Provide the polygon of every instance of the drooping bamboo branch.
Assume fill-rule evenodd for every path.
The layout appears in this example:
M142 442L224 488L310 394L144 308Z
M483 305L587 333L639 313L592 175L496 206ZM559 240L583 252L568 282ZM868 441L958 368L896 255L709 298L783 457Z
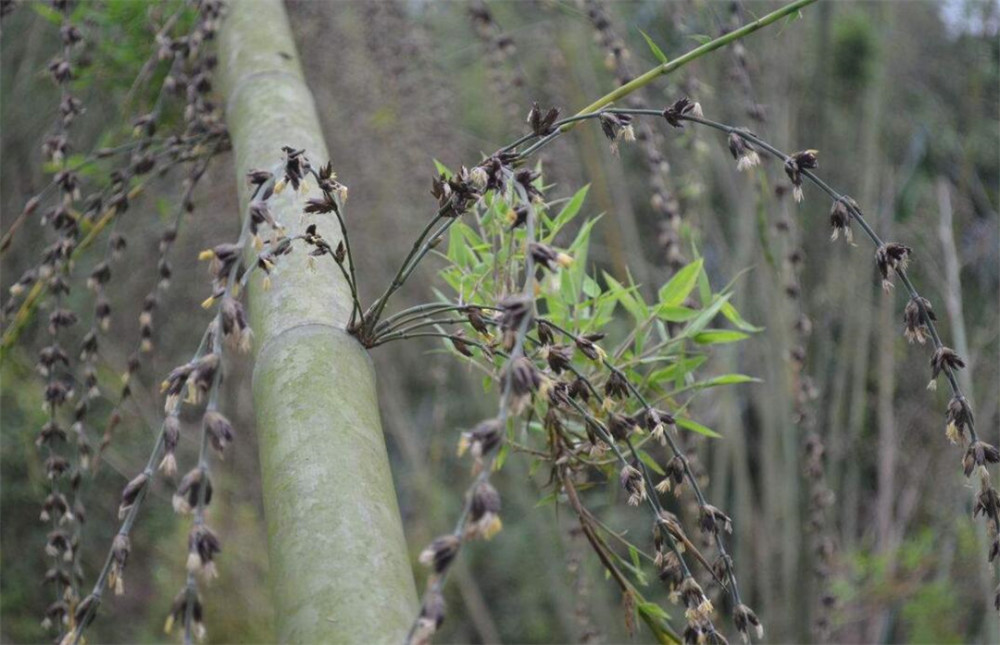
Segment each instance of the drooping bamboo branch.
M253 384L269 542L271 588L276 618L276 638L281 642L402 642L418 605L379 419L372 365L363 347L345 331L354 304L349 284L333 262L319 262L311 269L303 252L287 256L271 290L265 291L259 278L250 281L250 315L256 335L256 362ZM281 0L245 0L231 4L220 34L220 78L233 145L241 202L245 208L249 193L243 178L250 169L269 167L280 158L283 145L305 150L318 162L328 157L311 95L304 81L292 36ZM301 216L304 198L289 188L272 200L271 212L291 235L301 234L307 225ZM311 220L335 245L341 234L333 214Z

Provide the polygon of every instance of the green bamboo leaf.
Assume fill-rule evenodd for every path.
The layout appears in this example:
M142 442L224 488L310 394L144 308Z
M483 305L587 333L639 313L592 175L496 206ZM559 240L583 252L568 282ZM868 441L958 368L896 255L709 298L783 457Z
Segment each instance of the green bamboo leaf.
M683 392L694 391L698 391L714 387L744 383L752 383L761 382L760 379L741 374L729 374L690 384L679 388L670 392L670 396L675 396Z
M708 305L705 309L701 311L697 317L687 325L680 336L687 337L691 337L702 331L705 327L718 313L724 304L728 301L732 294L725 294L717 297L715 301Z
M571 199L565 204L553 221L552 228L547 240L551 241L560 230L578 214L585 200L589 188L589 184L583 187L575 193Z
M700 258L680 269L658 292L659 304L666 306L681 306L696 286L698 278L702 271L704 260Z
M645 320L648 316L648 311L643 303L632 293L637 288L633 287L626 287L606 272L603 272L604 278L614 294L616 299L623 307L631 315L638 321Z
M678 417L675 420L677 425L683 428L711 438L721 438L721 435L701 424L690 419Z
M454 173L446 166L440 162L436 159L433 159L433 162L436 168L438 173L443 175L447 178L451 178Z
M685 322L691 320L699 314L699 310L681 306L658 305L654 310L654 314L661 319L670 322Z
M694 335L693 340L699 344L719 344L735 342L749 338L748 334L740 331L732 330L705 330Z
M743 374L733 373L731 374L725 374L702 382L708 386L713 386L728 385L744 383L757 383L762 382L761 379Z
M636 569L640 569L641 565L639 557L638 549L630 544L628 548L631 560L633 565Z
M649 468L658 475L664 476L665 472L656 461L655 459L646 452L642 450L638 450L637 453L641 461Z
M743 319L739 312L731 303L727 302L723 306L720 311L723 316L738 328L743 331L754 333L763 331L763 327L756 326Z
M504 443L500 448L498 452L492 468L493 472L497 472L501 470L510 452L510 443Z
M681 359L667 367L652 372L649 376L649 381L654 384L664 381L668 381L692 372L702 365L707 360L707 356L694 356L689 358Z
M637 609L639 612L656 620L669 621L671 617L660 606L652 602L642 602L637 605Z
M584 276L582 289L584 294L591 298L595 298L601 295L601 289L599 284L593 279L588 276Z
M660 63L665 64L668 62L668 58L645 31L639 29L640 33L641 33L654 56Z

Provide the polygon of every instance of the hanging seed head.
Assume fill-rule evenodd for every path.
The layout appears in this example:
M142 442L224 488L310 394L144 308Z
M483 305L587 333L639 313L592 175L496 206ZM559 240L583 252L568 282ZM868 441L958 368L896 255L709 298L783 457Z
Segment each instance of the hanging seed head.
M553 124L558 118L560 111L558 108L552 107L543 112L539 107L538 103L534 102L527 118L527 122L536 136L541 137L550 134L553 130Z
M635 140L635 134L632 124L632 116L625 114L620 114L606 111L600 113L599 120L603 133L609 141L611 150L614 155L618 155L618 147L619 141L623 140L627 142L631 142Z
M47 346L40 350L37 364L36 364L38 372L43 376L48 376L53 368L57 363L61 363L68 368L69 364L69 359L67 354L56 342L51 345Z
M485 336L489 336L489 330L486 319L483 315L482 310L477 307L467 307L466 312L468 321L475 331Z
M631 416L610 412L608 415L607 428L613 438L619 441L624 441L633 433L639 429L635 419Z
M818 152L817 150L806 150L795 153L786 159L784 167L786 173L793 185L793 195L796 202L800 202L803 197L801 186L802 182L802 170L816 169Z
M58 455L52 455L46 459L45 464L46 477L51 481L59 478L69 470L70 466L69 461L63 457Z
M123 577L124 571L131 549L130 541L127 535L120 533L114 537L111 551L112 559L112 563L108 578L108 587L114 590L115 595L124 595L124 581Z
M203 525L192 527L188 539L188 551L187 570L191 573L200 574L207 579L212 579L218 576L214 560L215 555L221 551L220 541L211 529Z
M298 150L288 146L282 146L285 156L283 184L291 184L293 189L298 191L303 180L305 172L310 168L309 162L304 155L304 149ZM274 192L280 192L277 186Z
M930 363L932 370L932 378L928 385L928 389L936 389L936 379L942 371L954 371L965 367L965 362L952 349L945 347L941 347L936 350L932 356Z
M627 502L629 506L637 506L647 498L644 478L642 474L638 469L631 465L625 465L620 472L620 483L622 487L629 495Z
M545 244L533 242L528 247L530 255L535 263L546 268L550 271L556 271L560 268L566 268L572 264L573 258L566 253L560 252Z
M471 455L481 466L482 457L490 453L501 442L503 428L500 420L495 418L481 422L471 431L462 433L458 447L458 456L461 457L467 450Z
M682 97L663 110L663 116L670 125L677 128L683 128L682 117L691 116L701 118L703 114L700 104L691 100L686 97Z
M122 492L118 515L120 520L124 518L126 514L136 501L140 493L149 482L149 477L144 471L127 483Z
M543 378L541 374L527 357L521 356L509 362L506 368L506 380L508 381L512 398L512 407L518 414L530 400L532 394L542 386Z
M627 399L630 392L628 382L620 371L613 370L605 383L604 392L606 396L615 399Z
M920 296L910 299L905 307L903 319L904 323L904 337L911 343L915 341L921 344L925 343L929 335L929 329L924 318L924 311L929 321L936 321L936 317L928 300Z
M179 514L187 514L198 505L201 498L201 487L205 485L204 498L204 506L208 506L211 501L213 490L210 476L200 468L196 467L190 471L183 477L172 498L172 504L175 511Z
M585 403L589 401L590 395L590 391L586 381L582 377L578 377L569 384L568 391L569 396L574 400L579 399Z
M169 412L176 405L185 386L195 367L196 363L191 362L175 368L170 372L161 384L161 390L166 396L165 409Z
M43 425L36 440L36 446L51 445L57 442L65 442L67 438L67 433L56 421L51 420Z
M652 408L648 408L643 419L646 430L650 432L651 436L659 441L661 445L666 445L667 441L666 430L675 426L675 418L669 413L665 411Z
M204 396L212 386L218 369L220 364L220 358L218 354L210 353L197 360L194 364L187 382L188 390L188 395L187 402L197 404L201 402Z
M554 373L559 374L563 371L569 368L572 362L573 348L567 345L546 345L544 349L545 357L550 368ZM544 327L540 322L539 327L539 331Z
M540 202L543 197L542 192L536 184L536 182L541 176L541 172L527 168L522 168L514 172L514 180L526 194L530 202Z
M470 505L469 519L466 529L466 537L480 537L486 539L490 539L503 528L499 515L501 508L501 499L499 494L493 486L487 481L483 481L475 488Z
M601 361L606 357L606 353L594 341L591 337L579 336L575 340L578 349L589 359L595 361Z
M66 515L69 511L69 506L65 496L60 493L50 493L43 503L41 512L39 518L41 522L47 522L51 520L54 515L60 518L60 523L64 523Z
M64 530L60 528L49 532L46 537L45 553L54 558L62 554L63 560L67 562L72 561L73 557L73 541L69 534Z
M890 272L895 271L902 271L907 268L912 251L911 248L901 244L889 242L884 244L877 249L875 255L876 264L882 277L882 283L883 289L887 292L893 287Z
M472 348L475 347L464 340L465 333L461 328L452 333L451 342L456 351L466 357L472 357L473 355Z
M683 463L680 457L675 456L668 462L663 479L656 485L656 489L659 493L664 494L674 489L679 489L684 480L684 476Z
M55 625L63 625L68 624L69 606L64 600L58 600L47 607L45 613L45 617L42 623L42 627L47 630L52 628Z
M852 213L845 203L849 196L833 202L830 213L830 223L832 228L831 241L836 241L842 233L846 242L853 245L853 233L851 227Z
M714 611L712 604L705 596L701 587L689 574L683 580L678 590L687 610L687 617L690 622L704 622L710 620Z
M221 455L228 443L232 442L234 438L233 428L231 422L222 414L214 410L209 410L204 414L203 421L204 430L207 434L214 449Z
M78 319L76 313L68 309L56 309L50 314L49 321L49 333L55 335L60 329L69 327L75 324Z
M677 555L673 550L668 550L664 552L658 550L657 554L659 559L659 577L661 581L665 583L669 592L672 593L677 589L684 579L684 575L680 560Z
M740 604L734 609L733 616L734 625L740 634L744 643L750 643L750 631L752 628L757 639L762 639L764 631L759 619L755 613L746 604Z
M252 235L257 236L260 228L266 223L274 229L279 228L271 213L266 201L259 200L255 200L248 206L249 220L249 229ZM306 212L310 212L307 205Z
M517 295L508 297L497 303L501 309L500 326L504 333L503 344L506 351L511 351L515 345L518 332L524 324L531 325L530 321L525 324L525 319L531 317L533 300L529 296Z
M1000 511L1000 498L997 493L996 489L992 488L988 475L981 478L981 489L976 498L973 517L977 517L981 514L988 521L992 523L996 520ZM992 552L992 546L991 544L990 562L996 556ZM994 525L992 537L996 540L996 529Z
M970 476L976 467L985 468L986 464L990 463L994 464L1000 462L1000 451L992 445L979 440L976 440L971 443L963 459L963 469L966 477Z
M319 187L326 195L335 195L340 199L341 203L346 202L348 197L348 188L336 180L338 176L333 171L332 166L332 162L328 161L319 171Z
M110 280L111 276L111 272L110 265L105 261L104 261L95 266L87 280L87 287L90 289L95 290L100 286L107 284Z
M507 218L511 230L524 226L526 223L530 212L528 208L522 205L511 209L508 211Z
M966 428L971 427L973 423L973 418L971 410L964 398L960 398L956 396L951 399L948 406L946 416L947 422L946 431L946 435L952 444L964 444Z
M682 636L684 645L706 645L707 641L707 633L701 625L696 623L686 623Z
M728 136L728 143L729 149L733 157L737 162L737 169L739 172L750 170L760 165L760 156L750 143L740 134L733 132Z
M453 560L459 549L461 544L460 538L452 534L448 534L437 538L420 553L419 562L425 566L430 567L435 573L440 574L446 569Z
M424 603L414 629L411 634L407 645L429 645L434 634L441 626L445 618L445 604L443 596L438 589L434 588L428 590Z
M266 170L252 169L247 174L248 185L252 187L263 185L273 177L272 173Z
M163 457L160 461L159 469L164 474L171 478L177 471L177 458L175 454L177 450L177 445L180 441L181 435L181 423L176 414L172 414L163 420Z
M338 206L331 193L323 193L321 197L308 199L304 208L304 212L308 214L323 214L333 212L337 210Z
M203 607L200 596L196 593L192 594L184 587L175 597L164 626L164 633L170 634L178 621L183 625L187 615L189 602L191 606L192 624L195 638L200 641L205 639L206 631L203 621Z
M732 520L719 509L709 504L704 504L700 509L700 527L706 533L719 535L721 532L732 533Z

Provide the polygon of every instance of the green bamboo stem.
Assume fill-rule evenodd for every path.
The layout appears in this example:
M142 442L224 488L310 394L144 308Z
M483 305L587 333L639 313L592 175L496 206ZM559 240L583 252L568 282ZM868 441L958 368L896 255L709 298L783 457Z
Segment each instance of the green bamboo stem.
M371 361L363 347L345 331L354 307L350 284L333 262L318 262L310 269L305 252L284 256L270 291L264 291L260 274L248 281L250 316L256 339L253 391L259 441L265 513L269 536L270 584L276 619L276 641L284 643L352 642L401 642L417 609L416 594L381 429ZM244 174L251 168L267 168L281 158L281 146L303 147L315 166L329 158L312 97L305 83L284 7L280 0L243 0L228 4L228 14L219 32L219 73L234 150L242 213L249 201ZM303 196L294 195L290 186L269 201L271 211L292 236L301 234L313 222L335 247L341 232L332 215L302 216Z
M781 19L797 13L803 8L815 2L817 0L797 0L744 26L700 46L673 60L659 65L593 102L578 112L579 115L597 111L619 100L650 83L660 76L668 74L689 63L717 49L721 48ZM574 127L574 123L566 123L558 131L564 132Z

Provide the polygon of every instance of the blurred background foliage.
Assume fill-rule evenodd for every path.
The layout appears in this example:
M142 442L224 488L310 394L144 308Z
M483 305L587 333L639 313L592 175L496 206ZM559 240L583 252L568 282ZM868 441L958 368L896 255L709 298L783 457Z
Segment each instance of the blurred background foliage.
M820 594L808 530L809 490L801 475L803 431L795 422L794 324L800 308L813 320L804 369L817 393L808 405L827 446L827 477L837 498L829 517L839 556L827 580L834 596L832 642L997 642L996 620L987 603L995 583L984 563L984 537L971 519L972 495L958 467L961 453L943 438L946 394L925 391L927 351L905 345L900 332L903 297L880 290L869 248L828 243L827 201L810 192L800 206L774 193L785 177L771 163L765 179L736 173L721 138L709 131L673 130L658 122L682 218L683 253L698 247L713 287L738 277L733 303L763 332L714 354L708 373L747 373L763 381L720 389L698 399L695 416L723 438L690 440L707 470L711 500L735 518L733 549L745 594L767 625L769 641L804 641ZM881 233L914 247L916 286L934 302L945 335L970 364L962 374L985 438L997 444L998 414L998 76L1000 10L989 0L821 3L789 22L698 61L644 91L646 104L659 107L686 94L701 102L707 117L751 127L784 150L818 148L822 176L857 199ZM521 134L531 100L573 111L615 86L605 50L595 42L587 3L559 0L487 3L493 25L484 29L469 12L482 4L387 0L363 3L290 1L288 9L340 179L352 190L348 211L362 291L368 300L386 283L434 206L428 192L434 157L453 169ZM464 551L447 591L451 611L439 641L567 642L593 630L609 643L626 640L621 597L604 578L570 517L539 501L545 478L523 455L512 455L495 483L504 497L504 532ZM468 475L454 457L457 435L496 408L477 376L425 339L375 349L382 416L412 556L453 522ZM174 283L161 305L158 350L96 479L90 483L82 562L89 577L99 568L114 530L118 490L145 460L155 421L157 381L189 353L208 316L196 306L207 294L196 252L231 237L237 225L235 179L227 157L215 162L178 239ZM45 419L33 356L46 334L36 322L2 364L1 637L4 642L37 642L46 595L38 505L46 486L33 435ZM627 267L650 295L671 275L661 244L662 224L650 203L649 175L637 146L612 157L595 125L563 138L544 155L546 178L563 198L590 183L585 215L604 213L591 235L590 267L625 281ZM223 466L214 522L225 546L218 579L205 595L209 638L215 642L267 642L271 639L265 543L247 361L223 387L240 437ZM3 23L0 87L3 230L45 180L38 149L56 114L59 95L43 71L58 46L57 28L39 3L23 2ZM132 83L153 47L149 25L157 4L124 0L81 2L89 64L78 83L87 112L73 129L77 153L118 137L154 98ZM134 533L128 595L106 603L92 633L94 642L157 642L173 593L182 583L187 526L169 511L170 490L160 482ZM775 8L774 3L680 0L608 2L605 8L636 72L655 64L640 28L672 58L723 30ZM104 378L113 383L135 344L141 297L155 281L156 233L138 216L118 224L128 238L132 275L115 290L113 331ZM30 222L2 262L5 290L30 266L44 242L44 230ZM179 192L177 176L161 177L130 215L169 211ZM442 283L428 265L415 274L398 306L425 302ZM613 502L613 489L601 510L607 523L643 535L646 521ZM785 258L799 246L805 261L793 285ZM650 599L666 602L649 565ZM77 274L86 275L97 257L83 257ZM181 458L195 453L194 439L181 444Z

